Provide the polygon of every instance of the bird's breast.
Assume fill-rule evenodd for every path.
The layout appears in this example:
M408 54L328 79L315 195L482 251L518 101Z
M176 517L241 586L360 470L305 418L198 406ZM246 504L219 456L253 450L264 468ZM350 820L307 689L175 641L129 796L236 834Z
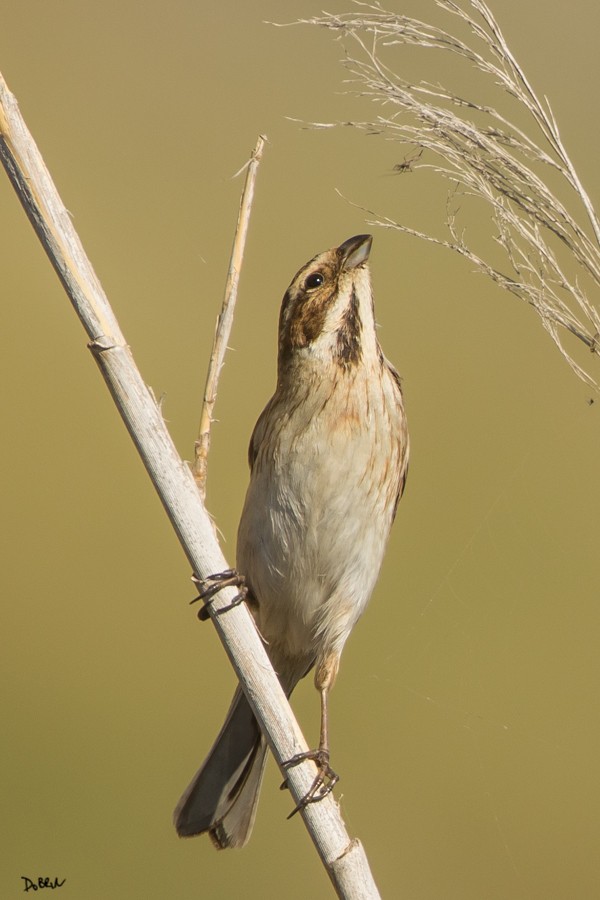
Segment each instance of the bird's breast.
M238 534L237 563L258 602L259 629L268 642L284 645L287 655L302 654L309 645L315 650L328 631L350 629L364 609L377 578L394 513L401 464L403 417L401 398L370 379L340 379L325 389L321 385L295 403L292 398L275 396L258 422L261 430Z

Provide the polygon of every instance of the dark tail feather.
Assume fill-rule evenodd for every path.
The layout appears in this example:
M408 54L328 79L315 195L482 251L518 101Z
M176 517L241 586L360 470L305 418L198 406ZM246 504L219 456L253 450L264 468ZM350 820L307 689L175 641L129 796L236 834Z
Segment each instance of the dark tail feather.
M176 829L180 836L191 836L208 831L218 849L229 847L239 848L246 844L252 831L266 759L267 748L251 709L242 690L238 687L224 725L205 761L178 803L174 816Z

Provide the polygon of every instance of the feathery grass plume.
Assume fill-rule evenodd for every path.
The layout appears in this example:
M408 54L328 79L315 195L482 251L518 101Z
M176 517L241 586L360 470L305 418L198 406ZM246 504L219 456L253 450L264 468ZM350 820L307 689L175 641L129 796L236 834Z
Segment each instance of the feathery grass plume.
M471 34L468 42L440 27L385 10L379 2L355 2L360 9L352 14L336 15L328 14L297 22L325 27L348 39L344 64L351 74L352 92L384 106L384 113L366 122L311 123L311 127L351 126L411 145L413 149L395 169L399 172L426 167L454 182L448 196L445 238L438 238L378 214L370 224L396 229L448 248L463 256L502 287L531 305L575 373L593 388L600 389L593 375L575 360L564 344L565 331L579 339L594 355L600 353L600 314L592 299L600 287L600 221L562 142L558 127L546 98L541 102L512 53L490 9L483 0L462 0L464 8L452 0L434 0L437 7L461 21L457 28ZM492 94L501 88L516 106L511 121L493 107L461 96L444 86L423 81L412 84L395 71L402 62L397 49L405 45L447 51L467 62L488 79L483 88ZM458 226L456 205L458 197L476 197L488 204L496 231L494 238L502 253L499 267L487 254L476 253Z

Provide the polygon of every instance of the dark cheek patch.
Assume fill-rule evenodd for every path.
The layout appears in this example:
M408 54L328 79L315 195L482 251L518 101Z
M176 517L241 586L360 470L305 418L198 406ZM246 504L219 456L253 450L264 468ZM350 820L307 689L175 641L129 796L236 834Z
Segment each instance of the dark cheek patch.
M280 351L284 356L299 348L306 347L319 337L323 330L328 310L335 298L335 285L327 284L320 290L309 292L300 291L294 296L289 290L284 299L281 310L280 325Z

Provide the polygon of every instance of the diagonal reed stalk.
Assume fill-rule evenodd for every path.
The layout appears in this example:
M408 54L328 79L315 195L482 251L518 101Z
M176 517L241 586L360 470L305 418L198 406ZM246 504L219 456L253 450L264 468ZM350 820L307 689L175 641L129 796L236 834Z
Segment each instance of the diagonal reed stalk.
M489 7L481 0L434 0L436 7L459 20L458 28L471 35L468 41L440 27L383 9L379 2L356 2L357 12L341 15L327 14L298 22L330 28L346 41L345 66L349 72L352 93L383 106L383 113L372 120L343 123L411 146L414 150L396 168L398 172L426 167L453 183L449 196L445 238L436 237L379 214L370 223L404 232L456 251L502 287L532 306L572 369L591 387L599 388L590 370L576 361L564 344L565 331L579 340L597 357L600 349L600 317L597 300L600 288L600 221L567 153L548 102L539 99L509 47ZM448 87L423 81L414 84L398 74L403 46L450 52L487 79L483 87L491 94L500 88L517 108L510 119L494 107L462 96ZM489 255L476 252L458 223L452 204L458 195L483 200L491 213L495 241L502 251L500 266ZM327 128L341 123L312 123L312 127Z

